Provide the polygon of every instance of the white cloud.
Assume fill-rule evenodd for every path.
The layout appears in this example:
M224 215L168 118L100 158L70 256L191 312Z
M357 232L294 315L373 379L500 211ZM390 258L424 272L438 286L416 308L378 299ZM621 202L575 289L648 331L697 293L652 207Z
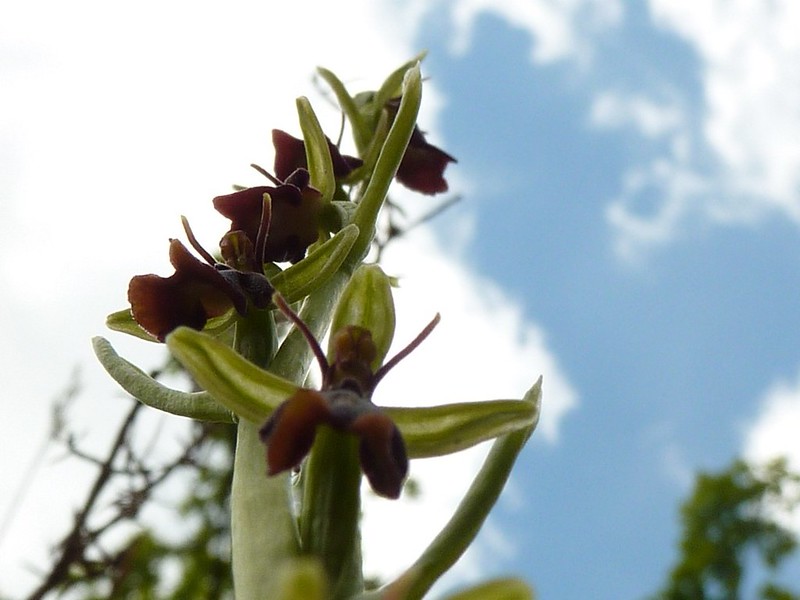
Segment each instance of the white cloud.
M745 427L742 453L744 458L754 464L762 464L774 459L783 457L787 459L789 468L796 473L800 472L800 406L800 371L794 381L779 380L769 387L759 401L759 412L755 419ZM778 509L776 513L778 519L800 533L800 510L795 510L792 515Z
M491 15L506 21L510 26L527 32L532 37L531 61L535 63L547 63L563 59L574 58L583 61L591 57L591 45L588 41L591 35L618 22L622 14L622 4L616 1L588 0L527 0L457 0L452 3L452 17L456 28L451 47L455 53L465 52L471 43L476 20L483 15Z
M0 43L5 47L0 71L6 84L0 97L0 156L10 156L14 169L0 174L3 202L0 222L2 295L0 358L4 364L3 475L12 486L23 479L25 467L47 425L50 398L60 389L75 364L84 364L88 388L97 399L78 421L99 448L107 444L107 427L121 411L116 387L106 379L89 351L90 336L104 333L104 315L124 306L128 277L139 272L168 273L167 238L181 234L178 215L187 214L200 241L213 245L225 224L212 214L208 200L235 183L254 183L260 179L245 166L254 161L270 166L269 129L280 126L297 133L294 95L309 94L327 130L336 131L338 117L315 92L310 78L317 63L331 68L356 90L374 86L385 73L415 53L413 20L387 3L352 0L346 3L262 3L238 0L219 8L182 1L165 5L148 0L127 8L93 0L64 3L36 0L19 5L0 22ZM382 390L398 389L412 402L422 397L431 402L490 396L519 397L540 372L544 372L547 398L539 434L555 441L559 422L575 397L546 348L542 333L523 319L519 308L488 282L476 282L463 267L443 257L431 242L422 245L432 253L414 260L424 266L424 291L397 293L402 314L398 340L409 340L437 309L445 317L439 332L383 383ZM65 528L89 474L75 475L66 466L48 464L0 549L2 592L20 595L36 582L28 566L46 564L46 548ZM144 366L158 364L162 356L152 345L113 337L120 353ZM465 482L475 470L477 455L468 455L450 467ZM431 86L424 105L426 129L435 131L436 93ZM451 492L430 499L439 520L453 509ZM407 380L400 375L425 366L437 364L436 374ZM487 346L490 363L477 369L478 353ZM473 374L460 388L451 384L466 373ZM0 514L5 514L10 497L0 497ZM458 354L443 340L458 340ZM409 276L408 289L421 285Z
M759 402L759 414L745 432L744 454L747 458L759 461L766 461L783 456L787 457L795 470L800 471L800 439L797 434L800 429L800 376L794 381L781 380L775 383L767 390Z
M617 92L608 91L597 94L593 101L590 111L590 121L596 126L606 128L618 128L624 126L631 126L636 129L638 133L647 138L659 138L671 133L679 127L683 119L682 111L673 104L657 101L641 95L627 95Z
M661 180L655 172L651 182L663 196L661 210L648 211L649 201L627 189L613 203L608 215L621 240L620 246L645 246L669 241L695 217L714 223L748 223L765 216L778 215L800 223L800 76L796 66L800 61L800 40L795 34L800 24L800 5L790 0L766 3L747 0L724 2L677 0L650 0L652 19L657 26L682 38L694 52L699 62L703 106L684 108L686 117L674 135L681 153L673 146L664 151L656 149L654 162L670 162L669 170L677 174L674 180ZM636 122L636 106L628 106L629 120ZM686 188L686 179L704 183ZM659 230L659 236L651 236L651 230ZM654 170L645 165L638 170Z

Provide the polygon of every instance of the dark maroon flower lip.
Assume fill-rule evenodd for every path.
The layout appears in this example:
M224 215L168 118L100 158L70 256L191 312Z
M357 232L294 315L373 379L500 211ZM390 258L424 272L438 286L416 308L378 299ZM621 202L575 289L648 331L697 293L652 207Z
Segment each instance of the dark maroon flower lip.
M199 260L177 239L170 240L170 261L176 272L167 278L152 274L135 276L130 281L128 293L132 316L142 328L162 342L170 332L182 325L202 330L211 318L222 316L233 308L241 315L245 315L250 306L260 309L269 307L274 289L260 269L255 259L253 247L242 231L231 232L224 237L221 248L227 264L217 263L213 258L196 240L187 221L183 218L184 228L191 244L206 261Z
M152 274L135 276L130 281L128 293L132 316L143 329L163 342L167 334L179 326L184 325L201 330L210 318L223 315L233 307L241 314L246 313L247 297L243 290L216 268L194 257L179 240L170 240L170 261L176 272L167 278Z
M231 220L230 232L241 231L251 240L264 262L297 262L304 257L308 246L317 241L319 234L322 201L320 192L308 184L308 172L303 170L290 175L289 182L276 186L258 186L213 198L213 205L222 215ZM262 227L262 217L265 205L265 193L270 197L269 207L270 216L264 242L257 238Z
M427 142L425 134L415 125L405 153L399 166L396 176L397 181L409 189L428 195L433 195L445 192L450 188L444 176L444 172L448 164L457 160L439 148ZM387 102L385 108L393 121L399 107L400 99L396 98Z
M278 307L298 328L306 338L322 370L323 382L321 391L301 388L276 408L260 430L260 437L267 447L267 474L273 475L299 466L312 448L318 427L324 425L356 436L359 440L359 458L362 470L374 491L381 496L394 499L400 496L409 466L405 443L397 426L371 399L375 387L385 374L426 338L438 322L438 315L415 340L377 371L370 366L378 353L370 332L362 327L346 326L333 336L333 359L329 362L305 323L296 315L276 293L274 300Z
M275 157L274 166L275 176L281 181L286 181L292 173L299 169L308 169L305 147L305 142L301 139L296 138L281 130L275 128L272 132L272 139L275 150ZM359 158L341 154L338 148L326 135L326 139L332 162L335 180L343 180L353 171L363 165L363 161Z
M260 431L260 437L267 447L267 469L270 476L299 466L311 449L319 426L325 425L359 437L359 456L362 469L374 491L383 497L399 498L409 467L406 449L401 433L393 421L367 398L347 389L318 391L302 388L277 407Z

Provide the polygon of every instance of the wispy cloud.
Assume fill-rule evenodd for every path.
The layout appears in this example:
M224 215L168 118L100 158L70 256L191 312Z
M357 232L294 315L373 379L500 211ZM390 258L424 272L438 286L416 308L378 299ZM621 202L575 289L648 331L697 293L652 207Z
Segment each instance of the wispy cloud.
M513 27L528 32L532 40L530 59L539 64L571 58L584 62L592 56L592 46L589 40L593 32L614 25L622 16L622 5L619 1L584 0L556 2L537 0L522 2L515 0L456 0L452 5L452 17L456 31L452 39L452 50L458 53L465 51L470 45L476 21L480 16L492 15L503 20Z
M699 105L692 105L686 90L676 113L659 114L673 126L661 132L672 137L668 146L657 145L629 172L619 196L609 206L607 216L618 237L617 249L624 255L633 256L637 249L670 242L696 219L715 224L751 223L767 216L787 218L800 224L800 109L800 76L796 67L800 60L800 42L794 33L800 26L800 11L794 2L756 3L738 0L725 3L651 0L650 9L655 26L683 40L698 59L701 92ZM637 100L638 91L616 105L604 123L619 126L632 125L643 137L652 137L652 130L642 129L642 105ZM595 104L596 112L608 103L600 96Z

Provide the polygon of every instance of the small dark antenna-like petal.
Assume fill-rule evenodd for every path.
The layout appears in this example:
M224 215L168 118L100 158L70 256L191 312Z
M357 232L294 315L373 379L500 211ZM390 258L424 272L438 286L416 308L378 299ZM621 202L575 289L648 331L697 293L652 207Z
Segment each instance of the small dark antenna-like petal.
M373 389L381 379L395 366L404 358L420 345L430 334L438 324L441 318L438 312L428 325L418 334L416 338L381 367L375 374L373 380Z

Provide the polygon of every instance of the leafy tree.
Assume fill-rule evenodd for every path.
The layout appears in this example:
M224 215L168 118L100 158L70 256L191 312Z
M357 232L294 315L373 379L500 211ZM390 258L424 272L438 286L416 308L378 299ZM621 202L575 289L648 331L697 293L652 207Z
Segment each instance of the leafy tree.
M706 600L717 599L734 600L741 597L743 580L748 561L755 554L767 568L767 578L760 588L758 597L767 600L798 600L800 595L783 587L774 580L776 569L794 552L798 541L795 534L775 520L775 511L794 508L800 500L797 491L800 475L790 472L784 459L779 459L762 466L751 465L741 460L734 461L730 467L719 473L701 473L697 476L693 492L681 507L682 532L679 559L671 571L667 585L652 598L662 600Z

